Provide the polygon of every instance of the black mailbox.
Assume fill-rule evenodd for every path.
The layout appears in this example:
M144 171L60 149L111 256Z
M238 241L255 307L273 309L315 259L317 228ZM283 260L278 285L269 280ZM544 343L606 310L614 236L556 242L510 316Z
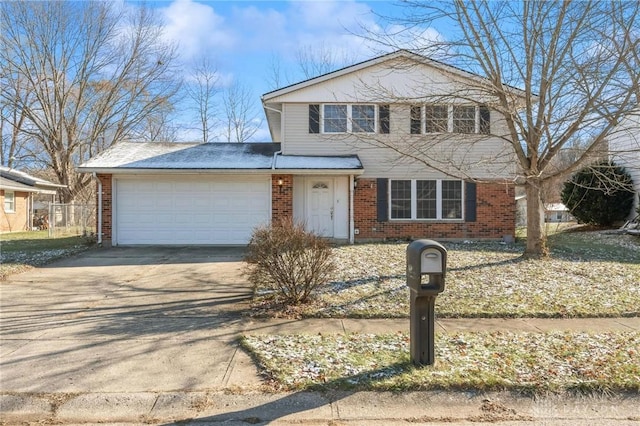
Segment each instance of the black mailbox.
M447 250L439 243L431 240L416 240L408 245L406 254L407 260L407 284L410 289L410 353L412 362L417 365L432 365L435 361L434 337L435 333L435 300L438 294L444 292Z
M445 248L439 243L435 241L423 239L414 241L407 246L407 285L414 291L420 295L431 295L438 294L444 291L445 283L446 262L447 252Z

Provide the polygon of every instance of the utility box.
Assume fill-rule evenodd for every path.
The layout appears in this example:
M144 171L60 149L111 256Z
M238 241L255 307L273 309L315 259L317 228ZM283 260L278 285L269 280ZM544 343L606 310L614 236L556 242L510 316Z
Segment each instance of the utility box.
M432 365L435 361L434 339L435 335L435 298L444 291L445 283L447 250L437 241L423 239L414 241L407 247L406 257L407 261L407 285L410 289L410 349L412 362L417 365Z

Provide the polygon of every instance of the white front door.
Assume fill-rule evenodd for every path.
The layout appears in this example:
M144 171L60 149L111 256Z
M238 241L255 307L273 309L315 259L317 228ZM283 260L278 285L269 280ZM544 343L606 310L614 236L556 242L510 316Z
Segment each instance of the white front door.
M334 237L334 204L333 183L332 179L308 179L308 221L307 225L312 232L324 237Z

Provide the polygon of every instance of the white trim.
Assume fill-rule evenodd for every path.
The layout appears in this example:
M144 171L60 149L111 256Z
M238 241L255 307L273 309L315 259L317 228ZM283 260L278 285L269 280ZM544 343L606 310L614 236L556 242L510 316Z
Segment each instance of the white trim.
M3 211L6 213L15 213L16 211L16 202L15 191L11 190L4 190L3 203ZM9 209L7 209L7 195L11 194L11 203L12 207Z
M388 204L387 209L389 221L398 222L459 222L465 220L465 185L463 180L455 179L389 179L387 187L388 195L387 193ZM392 181L411 181L411 218L392 218ZM417 181L436 181L436 218L417 218ZM443 210L442 203L442 181L451 181L460 182L461 188L461 217L457 218L450 218L442 217Z

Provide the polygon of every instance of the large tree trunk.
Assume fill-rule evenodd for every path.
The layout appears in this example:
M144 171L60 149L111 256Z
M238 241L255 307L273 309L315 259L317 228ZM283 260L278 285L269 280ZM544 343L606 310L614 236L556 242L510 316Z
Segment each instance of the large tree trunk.
M546 243L546 237L544 227L544 207L541 195L541 182L529 180L525 184L527 207L527 237L524 257L533 258L540 258L548 255Z

